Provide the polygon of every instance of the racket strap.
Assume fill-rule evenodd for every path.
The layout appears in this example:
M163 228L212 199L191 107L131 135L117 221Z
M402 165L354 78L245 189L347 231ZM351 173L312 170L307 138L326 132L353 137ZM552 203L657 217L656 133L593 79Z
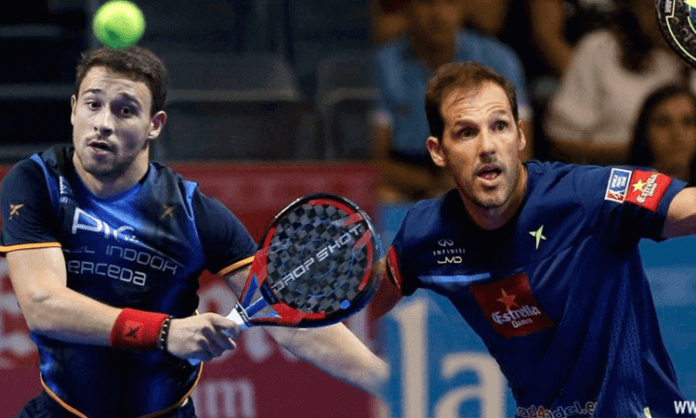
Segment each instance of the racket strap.
M157 348L161 329L163 324L169 315L159 313L143 311L129 308L125 308L120 313L110 333L110 346L114 348L138 351Z

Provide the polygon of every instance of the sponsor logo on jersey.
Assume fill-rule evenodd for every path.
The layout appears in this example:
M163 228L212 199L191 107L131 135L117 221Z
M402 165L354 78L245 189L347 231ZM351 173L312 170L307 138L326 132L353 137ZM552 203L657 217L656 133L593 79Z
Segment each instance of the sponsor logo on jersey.
M436 260L438 264L459 264L463 263L463 258L460 256L454 255L456 256L445 256L440 259Z
M649 407L645 407L643 410L643 412L646 418L652 418L652 416L651 411Z
M652 211L656 211L660 202L671 182L672 178L661 173L648 171L635 170L631 178L626 197L626 201L645 208Z
M74 213L72 226L71 230L72 234L77 234L77 230L82 230L105 235L104 238L112 238L119 242L139 242L133 233L136 229L131 226L126 225L115 228L95 216L88 213L77 207Z
M515 415L521 418L566 418L580 416L591 416L597 408L597 402L586 402L582 405L579 401L575 401L569 405L557 406L553 408L533 405L524 407L518 407Z
M26 205L24 204L10 204L10 214L9 218L10 220L13 219L14 216L19 216L19 211Z
M543 234L543 231L544 225L541 225L537 230L533 231L529 231L529 233L535 240L535 249L539 249L539 245L542 240L546 240L546 238Z
M63 176L59 176L59 199L62 204L75 204L74 196L72 188L67 178Z
M437 257L437 264L449 264L453 263L458 264L462 263L462 257L454 257L454 256L463 254L465 253L465 249L461 247L455 247L455 243L454 240L448 238L438 239L437 243L437 247L432 252L433 256ZM456 259L460 261L452 261Z
M505 338L513 338L528 335L554 326L552 321L535 298L532 292L527 275L523 272L505 279L485 284L472 284L470 288L477 302L494 329Z
M176 206L174 205L169 205L163 204L162 207L162 213L159 218L159 220L163 220L168 217L172 218Z
M620 203L624 202L632 172L628 170L616 168L612 168L609 178L605 195L605 200L614 201Z

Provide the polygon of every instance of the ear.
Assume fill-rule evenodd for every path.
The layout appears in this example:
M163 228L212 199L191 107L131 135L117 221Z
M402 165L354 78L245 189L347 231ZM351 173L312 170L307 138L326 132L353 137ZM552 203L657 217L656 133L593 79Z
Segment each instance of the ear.
M71 114L70 119L71 125L74 125L74 121L76 109L76 105L77 99L75 95L73 94L71 97L70 101L71 103Z
M528 122L523 120L519 120L517 124L518 134L518 150L521 154L522 153L526 146L526 137L524 133L526 125Z
M148 139L153 140L157 138L160 135L167 120L167 113L161 110L156 113L156 114L152 116L148 132Z
M434 163L439 167L446 167L446 160L439 140L433 136L429 136L426 142L426 146Z

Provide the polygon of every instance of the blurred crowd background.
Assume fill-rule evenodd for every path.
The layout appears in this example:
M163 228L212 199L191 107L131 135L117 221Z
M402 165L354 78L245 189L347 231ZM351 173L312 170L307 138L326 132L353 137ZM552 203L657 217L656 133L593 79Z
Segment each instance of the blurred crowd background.
M669 49L656 28L653 0L134 0L144 13L148 25L139 45L151 48L164 59L173 78L167 107L170 117L165 131L153 149L154 158L164 161L374 161L382 171L379 199L387 203L404 202L438 194L450 185L431 163L424 146L428 133L422 102L424 81L435 68L448 61L476 60L497 70L517 84L521 119L528 142L525 158L597 164L646 164L689 181L696 148L696 108L692 71ZM10 164L52 144L70 142L69 97L74 91L74 67L82 51L98 45L91 33L91 17L103 0L22 0L0 16L0 148L0 163Z

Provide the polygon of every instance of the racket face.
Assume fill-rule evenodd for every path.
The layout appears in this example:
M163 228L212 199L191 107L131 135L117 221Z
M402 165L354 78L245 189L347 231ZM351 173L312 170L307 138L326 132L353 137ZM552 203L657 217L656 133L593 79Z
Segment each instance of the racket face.
M656 0L655 5L659 29L663 37L672 50L679 55L681 59L691 66L696 68L696 31L694 22L696 22L696 0Z
M293 202L275 217L262 243L262 249L256 256L262 258L258 264L264 266L264 275L259 275L261 291L280 317L251 319L253 323L271 322L279 325L308 326L322 326L341 321L361 309L367 304L379 285L379 273L372 268L382 255L381 244L371 220L357 205L342 197L326 194L316 194L303 197Z

